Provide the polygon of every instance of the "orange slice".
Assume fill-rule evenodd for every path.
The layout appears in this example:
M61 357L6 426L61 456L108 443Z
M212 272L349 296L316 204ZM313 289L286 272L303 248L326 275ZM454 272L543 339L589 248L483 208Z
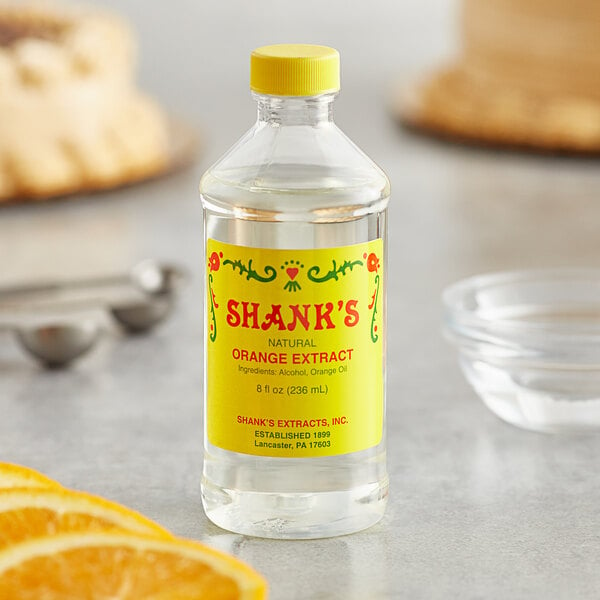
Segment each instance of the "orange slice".
M50 535L63 532L90 531L101 531L117 529L162 537L172 537L170 533L152 521L135 512L120 505L86 493L62 489L22 488L14 489L0 490L0 548L32 538Z
M19 487L27 487L58 488L62 487L59 483L28 467L9 463L0 462L0 489Z
M266 581L248 566L232 557L197 543L181 540L152 539L131 533L90 533L62 534L33 540L5 548L0 554L0 597L23 600L63 600L67 598L93 600L259 600L266 598Z

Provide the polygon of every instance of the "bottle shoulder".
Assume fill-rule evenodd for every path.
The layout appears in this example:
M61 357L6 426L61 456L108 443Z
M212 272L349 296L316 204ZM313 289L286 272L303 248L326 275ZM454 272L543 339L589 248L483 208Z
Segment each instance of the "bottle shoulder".
M240 205L256 210L306 211L344 206L362 206L387 201L390 191L389 180L383 171L365 154L332 122L313 126L302 125L282 126L259 122L244 135L221 159L205 172L200 183L200 191L206 206L234 206L239 209Z

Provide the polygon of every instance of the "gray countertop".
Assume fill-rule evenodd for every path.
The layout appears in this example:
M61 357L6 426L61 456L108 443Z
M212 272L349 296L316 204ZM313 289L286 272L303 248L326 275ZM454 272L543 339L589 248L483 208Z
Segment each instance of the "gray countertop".
M600 255L600 165L597 161L521 155L457 147L412 136L398 129L386 115L380 87L358 85L356 75L338 101L337 123L388 172L394 189L390 212L388 429L391 490L387 514L378 525L360 534L325 540L296 542L253 539L222 531L206 520L199 500L202 459L202 212L196 189L202 170L234 141L253 118L253 105L242 84L228 86L226 72L219 75L222 84L183 102L173 88L160 88L160 75L152 76L145 62L146 84L202 130L203 154L191 169L164 179L115 192L36 206L10 207L0 211L1 282L35 276L72 275L121 269L146 256L175 260L187 266L193 275L172 318L148 337L105 336L99 348L70 370L46 372L24 357L8 334L0 333L0 459L27 464L70 486L100 494L140 510L175 532L229 551L249 562L269 579L273 600L341 598L348 600L371 598L448 599L542 598L591 599L600 595L600 436L535 435L506 425L488 411L465 382L457 367L455 353L440 334L440 293L444 286L467 275L495 270L544 266L598 266ZM256 45L250 37L235 45L235 60L247 65L245 46ZM161 65L166 77L169 61Z

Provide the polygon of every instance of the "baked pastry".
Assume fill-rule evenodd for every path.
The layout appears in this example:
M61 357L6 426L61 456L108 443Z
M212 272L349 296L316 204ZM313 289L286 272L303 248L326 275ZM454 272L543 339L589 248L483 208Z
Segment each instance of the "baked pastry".
M600 153L600 3L593 0L462 0L462 54L454 64L440 69L409 90L404 91L395 106L398 115L407 124L445 136L495 144L504 144L547 150L589 153Z
M144 178L164 170L168 164L167 121L161 110L153 101L136 90L133 79L135 50L132 33L124 22L110 14L62 8L46 4L0 3L0 201L27 198L44 198L76 191L110 187Z

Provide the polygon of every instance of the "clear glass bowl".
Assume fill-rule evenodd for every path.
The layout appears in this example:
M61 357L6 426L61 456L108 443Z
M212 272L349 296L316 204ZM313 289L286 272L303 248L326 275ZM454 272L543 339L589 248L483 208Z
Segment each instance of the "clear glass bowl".
M526 429L548 432L600 430L600 269L552 269L501 273L478 276L461 281L447 288L443 294L445 335L458 347L460 364L465 376L489 408L503 420Z

